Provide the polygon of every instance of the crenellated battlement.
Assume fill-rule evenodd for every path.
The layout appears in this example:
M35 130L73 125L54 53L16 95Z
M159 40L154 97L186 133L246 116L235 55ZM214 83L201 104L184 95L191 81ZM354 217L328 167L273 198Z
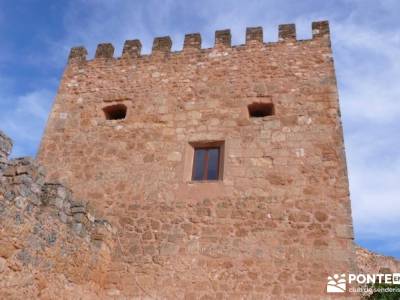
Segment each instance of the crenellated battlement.
M275 43L289 43L298 42L296 34L296 28L295 24L282 24L278 26L278 41ZM142 45L139 39L125 41L121 57L122 59L137 58L141 56ZM221 49L241 46L243 45L232 46L231 42L232 38L231 33L229 29L215 31L215 36L214 49ZM151 55L170 53L172 48L172 39L168 36L154 38ZM200 33L185 34L183 46L183 52L194 50L206 50L201 47L202 39ZM329 40L330 31L328 21L312 22L312 40L324 38ZM262 27L250 27L246 29L246 45L261 44L266 44L264 40ZM114 46L110 43L102 43L97 46L95 55L95 59L109 59L114 58ZM84 47L80 46L71 49L69 57L69 63L74 62L83 62L87 60L87 51Z

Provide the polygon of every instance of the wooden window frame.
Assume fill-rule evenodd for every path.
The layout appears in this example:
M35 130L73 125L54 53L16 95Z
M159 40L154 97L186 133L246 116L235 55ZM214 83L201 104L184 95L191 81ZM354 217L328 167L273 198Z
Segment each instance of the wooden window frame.
M189 142L191 150L191 155L190 174L188 180L191 182L217 182L223 180L224 166L224 157L225 145L224 141L213 141L209 142L207 141L201 142ZM206 177L209 169L204 169L203 178L201 179L194 179L195 163L195 151L198 149L216 149L217 147L218 151L218 179L207 179ZM208 159L208 150L207 152L207 157ZM207 159L207 164L209 160ZM208 163L207 167L208 168Z
M192 181L212 181L219 180L220 176L220 165L221 151L221 147L215 146L209 146L207 147L195 147L194 150L193 168L192 173ZM217 166L217 178L215 179L211 179L207 178L208 174L209 160L209 151L213 149L217 149L218 151ZM203 174L202 179L194 179L195 173L197 166L195 158L196 158L196 151L198 150L206 150L205 158L203 164Z

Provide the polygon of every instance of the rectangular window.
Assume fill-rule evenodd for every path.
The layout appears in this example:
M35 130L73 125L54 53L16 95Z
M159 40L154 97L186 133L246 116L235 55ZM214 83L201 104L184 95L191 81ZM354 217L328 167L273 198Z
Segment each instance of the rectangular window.
M192 179L193 181L204 180L218 180L220 177L220 169L221 147L194 147L194 153L193 166Z

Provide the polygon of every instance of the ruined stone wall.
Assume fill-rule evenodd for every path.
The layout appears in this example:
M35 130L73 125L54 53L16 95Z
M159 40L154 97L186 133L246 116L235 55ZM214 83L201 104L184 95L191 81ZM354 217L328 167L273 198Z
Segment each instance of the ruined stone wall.
M366 249L356 246L356 250L357 264L359 268L360 273L366 274L389 273L400 273L400 261L393 257L381 255L377 253L372 252Z
M309 40L297 40L294 25L280 25L278 42L264 43L261 28L248 28L245 45L232 46L229 30L216 32L215 48L201 49L201 38L199 34L186 35L183 51L171 52L171 41L168 37L155 38L151 55L140 55L141 43L136 40L125 42L122 57L114 58L112 44L99 44L94 60L86 60L86 50L82 47L72 49L38 154L38 160L46 167L48 180L58 180L70 187L76 196L92 202L96 215L105 215L118 230L118 246L112 251L112 269L107 277L107 286L121 296L177 299L207 299L211 297L223 299L317 299L329 299L325 293L327 276L335 273L356 272L355 256L347 177L337 90L327 22L315 22L313 26L313 37ZM193 182L190 177L193 160L193 142L224 142L223 179L215 182ZM262 118L250 118L247 105L260 102L274 104L275 115ZM106 120L103 110L106 106L122 104L128 108L126 118L121 120Z
M11 141L0 130L0 288L0 299L97 299L106 295L103 287L110 260L110 250L113 246L112 228L108 222L97 219L92 215L84 202L75 200L68 189L60 184L46 183L44 179L43 169L30 158L7 160L12 145Z

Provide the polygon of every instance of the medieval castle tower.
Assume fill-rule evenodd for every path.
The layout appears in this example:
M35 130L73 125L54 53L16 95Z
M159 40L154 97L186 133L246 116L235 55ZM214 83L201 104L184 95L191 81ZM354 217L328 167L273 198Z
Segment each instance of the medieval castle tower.
M186 34L182 51L171 52L171 39L167 37L156 38L150 55L141 55L140 40L126 40L121 57L114 58L114 47L110 44L99 44L94 59L87 60L85 47L73 48L51 113L37 159L47 170L47 180L60 182L71 188L76 198L88 200L95 215L107 218L117 230L117 242L111 254L111 267L103 281L105 288L113 287L121 297L140 297L178 299L326 299L326 279L328 275L343 272L356 272L356 267L347 173L340 113L328 21L312 23L312 40L297 40L295 25L279 25L279 41L264 43L262 27L247 28L245 45L232 46L230 30L216 31L214 48L202 49L200 34Z

